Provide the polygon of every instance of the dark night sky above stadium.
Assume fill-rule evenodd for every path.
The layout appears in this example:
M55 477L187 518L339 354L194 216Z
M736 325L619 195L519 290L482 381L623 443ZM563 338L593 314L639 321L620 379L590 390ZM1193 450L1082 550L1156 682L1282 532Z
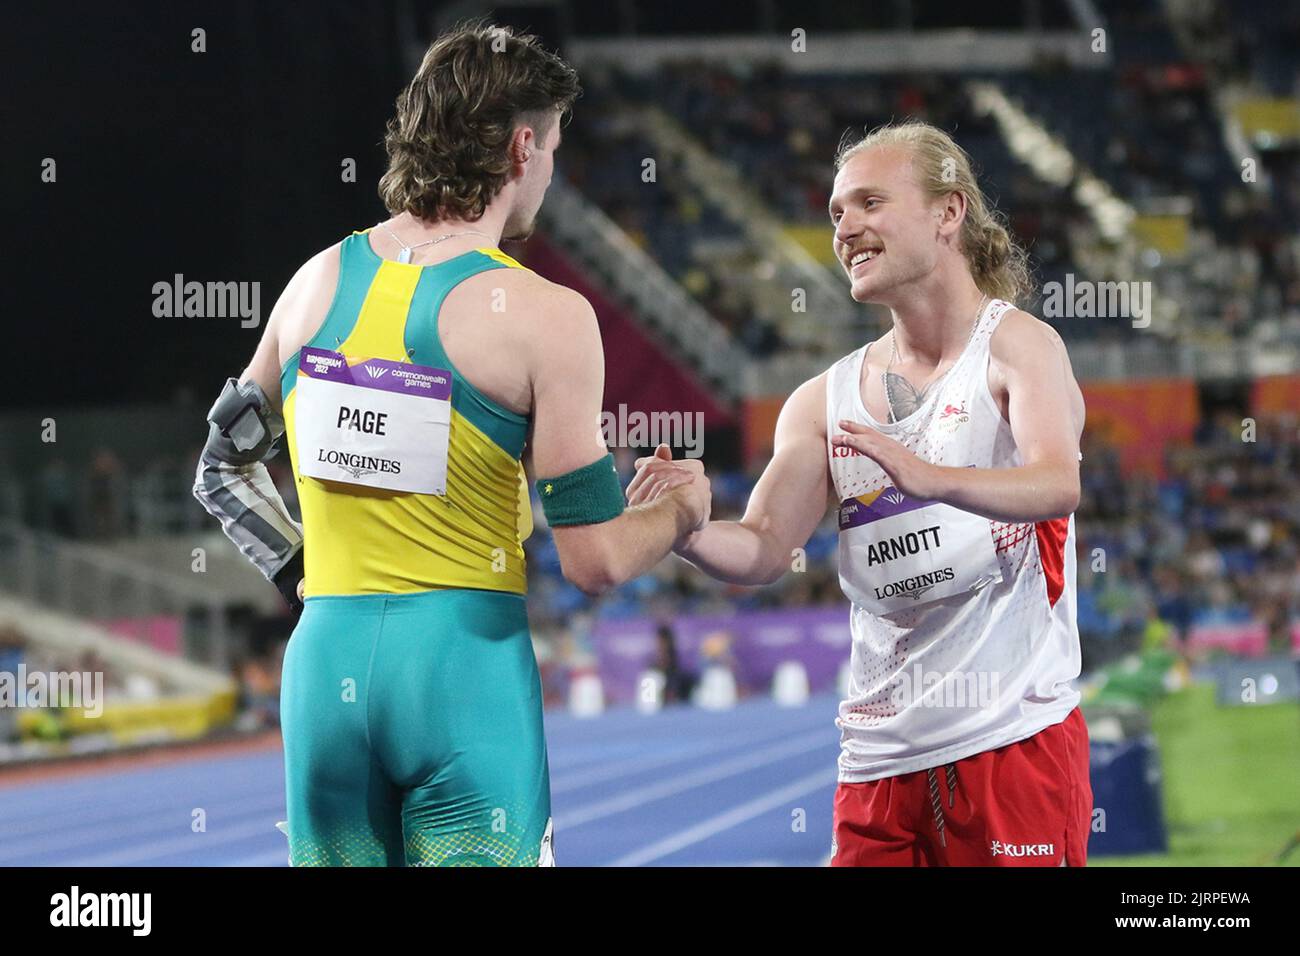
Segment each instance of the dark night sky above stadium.
M261 332L230 318L155 318L153 284L183 273L187 280L260 282L263 322L295 267L313 252L384 215L373 186L382 169L382 128L404 76L390 4L329 4L306 16L315 5L212 4L190 8L150 5L133 14L115 4L28 5L21 15L7 10L9 79L5 108L8 295L5 329L13 358L58 357L60 374L4 381L4 407L168 400L187 384L200 403L215 395L223 378L242 369ZM207 53L191 53L191 29L206 29ZM345 156L357 161L357 183L340 181ZM56 160L57 183L40 182L44 158Z
M14 354L27 358L57 356L62 374L3 379L0 408L169 401L182 394L206 404L226 376L240 373L262 330L241 327L241 318L154 317L154 285L182 275L185 281L259 283L262 322L296 267L314 252L386 216L374 190L385 163L381 138L397 92L409 77L398 38L417 24L425 37L436 10L464 6L391 0L300 4L236 0L224 3L118 5L86 2L26 5L5 12L7 83L3 109L7 250L5 332ZM789 5L725 1L709 5L648 4L636 12L636 29L646 35L672 33L689 25L723 30L738 25L785 31L795 21L845 22L842 0ZM495 21L529 29L555 46L563 29L617 33L633 8L600 0L575 0L561 8L496 6ZM889 26L892 6L850 4L860 25ZM206 53L191 52L191 30L206 30ZM341 181L341 162L356 159L356 183ZM56 183L41 182L45 158L56 161Z

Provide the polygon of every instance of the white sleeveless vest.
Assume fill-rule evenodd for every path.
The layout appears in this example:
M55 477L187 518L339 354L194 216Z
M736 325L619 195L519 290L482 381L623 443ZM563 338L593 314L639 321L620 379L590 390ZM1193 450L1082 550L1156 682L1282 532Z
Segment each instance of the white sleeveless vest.
M1035 523L1000 523L941 504L914 500L895 490L878 464L853 450L829 445L841 418L864 423L900 441L923 460L948 467L1008 468L1023 464L1012 435L988 389L989 341L1011 304L995 299L984 310L962 355L912 415L894 424L878 422L866 411L859 387L866 346L832 365L827 378L828 456L840 510L840 584L851 601L851 680L836 723L842 730L839 778L845 782L865 781L935 767L1016 742L1064 720L1080 700L1072 682L1080 674L1081 658L1076 621L1074 516Z

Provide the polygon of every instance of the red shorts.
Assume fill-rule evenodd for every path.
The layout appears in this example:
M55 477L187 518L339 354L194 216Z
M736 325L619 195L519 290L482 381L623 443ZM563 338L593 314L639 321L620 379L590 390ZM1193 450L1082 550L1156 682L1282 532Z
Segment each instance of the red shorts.
M938 767L860 783L839 783L834 800L834 832L831 866L1085 866L1092 811L1087 728L1077 707L1065 719L1024 740Z

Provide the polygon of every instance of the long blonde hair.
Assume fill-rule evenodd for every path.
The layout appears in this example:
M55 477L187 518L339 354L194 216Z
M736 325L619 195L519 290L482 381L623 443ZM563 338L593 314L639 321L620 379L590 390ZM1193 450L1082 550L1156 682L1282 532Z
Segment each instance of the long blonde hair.
M918 184L931 199L941 199L954 192L962 193L966 201L966 213L960 234L959 247L969 264L974 280L982 293L1014 303L1028 299L1035 291L1026 253L1011 235L1002 214L987 201L975 178L968 154L942 129L918 120L909 120L903 123L880 126L854 142L848 133L841 142L835 157L834 169L837 173L852 156L872 147L895 146L910 150Z

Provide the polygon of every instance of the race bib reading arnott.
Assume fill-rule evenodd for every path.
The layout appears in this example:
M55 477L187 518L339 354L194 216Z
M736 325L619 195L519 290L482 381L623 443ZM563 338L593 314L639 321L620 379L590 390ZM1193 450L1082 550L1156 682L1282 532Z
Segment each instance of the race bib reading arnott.
M849 598L872 614L884 614L911 608L976 589L1001 580L988 520L945 504L908 497L891 486L878 492L842 501L839 514L841 545L841 581Z
M304 347L300 354L295 404L295 424L299 471L306 476L395 491L429 494L445 494L451 409L452 373L446 370L381 359L356 359L331 350Z

